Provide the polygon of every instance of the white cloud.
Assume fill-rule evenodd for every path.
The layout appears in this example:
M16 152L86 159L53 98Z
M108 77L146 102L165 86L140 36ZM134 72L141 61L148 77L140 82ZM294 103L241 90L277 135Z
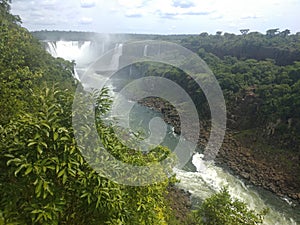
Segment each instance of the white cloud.
M42 7L43 6L47 6L45 7L50 6L52 6L50 7L55 6L56 6L57 2L57 0L42 0L44 1L40 1Z
M79 23L82 24L89 24L93 23L93 19L89 17L82 17L81 19L80 17Z
M133 11L135 10L131 11L127 11L125 14L126 17L137 18L142 17L145 15L141 13L140 13L137 11Z
M255 14L248 14L250 15L246 15L242 17L240 18L242 19L246 19L244 20L251 19L258 19L262 18L262 17Z
M91 8L96 6L96 4L95 0L81 0L80 3L81 7L84 8Z
M271 27L289 28L293 32L300 31L300 24L296 21L300 20L300 0L187 0L83 0L13 0L12 7L12 13L21 16L25 27L32 30L47 29L63 29L70 30L78 28L82 30L87 29L93 29L93 31L106 32L132 32L166 33L174 31L181 33L199 33L204 32L215 33L216 30L222 30L225 32L234 32L239 33L239 29L246 27L252 30L264 31ZM176 30L171 28L176 24Z
M170 16L170 14L173 14L177 16L177 18L185 18L185 16L200 16L212 14L214 11L213 7L212 9L212 4L209 4L208 1L199 0L197 1L193 0L195 1L188 0L190 1L182 0L176 0L172 2L172 4L167 7L162 7L160 11L161 16Z
M190 0L173 0L173 5L174 7L185 8L190 8L195 6L195 2L194 2Z
M144 4L147 2L144 0L118 0L118 3L122 6L128 8L138 8L144 6Z
M172 32L176 30L176 26L174 25L172 26L168 29L168 30Z

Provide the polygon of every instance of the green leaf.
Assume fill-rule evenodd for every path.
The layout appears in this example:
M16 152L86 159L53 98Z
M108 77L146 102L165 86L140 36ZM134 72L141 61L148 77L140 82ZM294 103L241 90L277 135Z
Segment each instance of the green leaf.
M64 169L60 171L57 176L58 178L62 176L65 172L65 169Z
M31 165L29 166L28 166L24 174L25 175L27 175L32 172L33 168Z
M23 163L14 173L15 176L17 176L17 175L25 166Z
M59 139L62 141L68 141L69 139L69 137L65 136L64 136Z
M54 132L53 136L53 140L56 141L59 136L59 134L55 132Z
M29 147L38 143L34 141L34 142L27 143L29 144L27 146Z
M63 180L62 183L65 184L67 180L68 177L66 171L65 172L63 176Z
M40 197L42 188L43 182L42 180L39 180L38 184L35 189L35 193L36 193L38 199Z
M4 156L10 158L14 158L15 156L11 154L4 154Z
M8 166L12 163L18 164L22 162L22 160L18 158L15 158L7 161L7 166Z
M40 155L41 153L42 155L43 151L40 145L37 145L37 150Z
M40 144L46 148L48 148L48 147L47 143L43 142L38 143Z
M87 196L88 195L90 194L87 192L83 194L79 197L82 198L83 198Z
M48 128L49 131L51 128L48 124L44 123L41 123L41 125L42 125L47 128Z

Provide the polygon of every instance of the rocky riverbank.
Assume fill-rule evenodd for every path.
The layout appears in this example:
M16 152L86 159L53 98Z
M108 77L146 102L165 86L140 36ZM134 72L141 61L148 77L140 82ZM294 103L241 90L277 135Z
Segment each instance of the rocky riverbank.
M174 186L170 186L168 189L168 194L166 198L172 210L173 215L172 215L176 221L180 222L180 224L187 224L184 222L186 222L191 211L192 205L191 198L191 194L188 192L182 189L178 189L178 188Z
M270 154L268 152L264 147L264 145L255 145L255 140L246 143L241 139L239 139L238 134L232 131L227 131L222 147L219 152L216 161L217 164L227 167L236 175L246 180L256 186L260 186L276 194L281 197L288 197L299 202L300 204L300 180L296 175L299 171L300 166L298 156L286 154L286 152L277 152ZM162 101L157 98L147 98L139 102L139 103L156 111L162 113L165 121L173 126L175 133L180 134L180 120L176 109L171 105ZM209 135L207 123L202 121L201 124L201 130L198 144L204 146L207 142Z
M226 165L237 175L256 186L260 186L276 194L281 197L288 197L299 202L300 204L300 196L299 181L296 175L299 165L297 167L297 157L293 158L283 153L270 154L262 149L257 149L246 146L235 138L236 135L228 133L226 136L222 147L219 152L216 162L222 165ZM288 164L285 162L289 161Z

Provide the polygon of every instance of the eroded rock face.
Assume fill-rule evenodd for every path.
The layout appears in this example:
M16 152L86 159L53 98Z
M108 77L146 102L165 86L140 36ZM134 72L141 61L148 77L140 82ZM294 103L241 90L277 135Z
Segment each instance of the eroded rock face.
M297 168L297 161L300 159L294 158L289 158L290 162L295 167L288 167L281 159L288 156L282 155L267 154L258 149L254 150L244 146L233 138L227 135L224 143L218 157L217 162L227 165L234 173L253 184L264 188L271 191L279 196L286 196L298 201L300 204L300 182L296 175L299 171L299 165Z

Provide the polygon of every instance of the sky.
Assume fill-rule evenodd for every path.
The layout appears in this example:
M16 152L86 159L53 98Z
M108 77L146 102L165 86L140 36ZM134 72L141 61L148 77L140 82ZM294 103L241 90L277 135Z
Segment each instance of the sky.
M23 22L23 26L31 31L44 30L89 31L103 33L131 33L164 34L199 34L203 32L214 34L219 31L238 34L240 29L250 29L250 31L257 31L263 33L269 29L279 28L281 31L287 29L294 33L300 31L300 0L12 0L12 13L20 16Z

